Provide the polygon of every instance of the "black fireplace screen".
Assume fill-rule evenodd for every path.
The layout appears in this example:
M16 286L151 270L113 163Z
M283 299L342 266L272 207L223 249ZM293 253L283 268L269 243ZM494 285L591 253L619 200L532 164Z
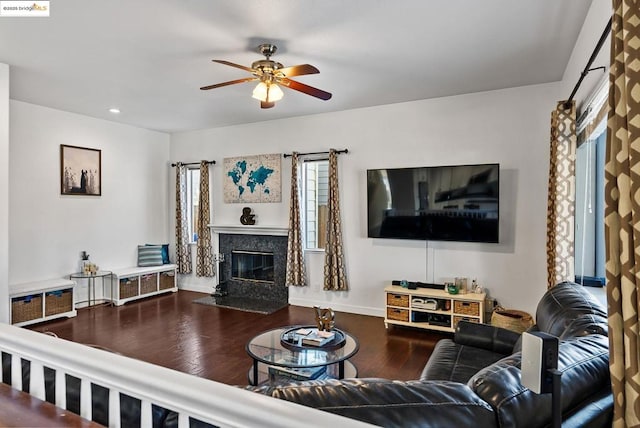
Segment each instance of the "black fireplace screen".
M236 279L252 281L269 282L274 283L274 262L273 253L242 251L232 251L232 278Z

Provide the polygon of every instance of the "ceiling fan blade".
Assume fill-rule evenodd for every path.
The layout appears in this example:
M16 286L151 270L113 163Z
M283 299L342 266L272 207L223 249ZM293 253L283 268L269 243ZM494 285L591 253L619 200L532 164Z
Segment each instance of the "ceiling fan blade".
M226 65L244 70L250 72L248 73L253 73L254 71L253 69L242 65L223 60L218 60L214 59L211 61L218 63Z
M278 73L282 73L285 77L290 77L302 75L317 74L319 73L319 70L315 67L309 64L301 64L303 65L298 65L284 68L277 70Z
M208 90L235 84L253 81L258 80L258 79L254 77L250 77L248 78L238 79L236 80L224 82L207 86L202 87L199 89L204 90Z
M327 92L293 80L286 78L280 80L281 84L292 89L315 97L324 100L329 100L332 96L332 94Z
M261 100L260 105L262 109L266 109L271 108L275 106L275 102L266 102L262 101Z

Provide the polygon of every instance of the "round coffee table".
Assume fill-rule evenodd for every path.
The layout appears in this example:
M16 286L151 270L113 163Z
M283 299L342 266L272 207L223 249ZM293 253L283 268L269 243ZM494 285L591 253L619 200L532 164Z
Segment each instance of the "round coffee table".
M249 385L257 385L266 381L277 382L282 379L291 380L300 380L330 378L335 378L339 379L357 377L357 368L348 360L359 351L359 344L356 338L341 330L344 340L342 346L338 347L330 346L326 348L314 346L293 346L283 343L281 339L284 333L303 328L309 329L313 326L286 326L261 333L250 340L246 346L247 353L253 360L253 364L248 374ZM325 368L318 370L314 368Z

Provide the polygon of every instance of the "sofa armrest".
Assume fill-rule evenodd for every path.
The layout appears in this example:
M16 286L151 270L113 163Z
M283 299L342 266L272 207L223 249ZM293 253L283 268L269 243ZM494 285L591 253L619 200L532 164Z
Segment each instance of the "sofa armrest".
M430 426L434 427L447 426L472 426L491 427L496 425L495 415L491 407L474 393L467 385L455 382L441 381L397 381L382 379L367 378L339 380L333 379L300 382L277 386L248 387L252 391L260 393L380 426Z
M454 338L455 343L484 349L506 355L511 354L516 343L521 335L515 332L502 328L489 325L464 321L460 321L457 325Z

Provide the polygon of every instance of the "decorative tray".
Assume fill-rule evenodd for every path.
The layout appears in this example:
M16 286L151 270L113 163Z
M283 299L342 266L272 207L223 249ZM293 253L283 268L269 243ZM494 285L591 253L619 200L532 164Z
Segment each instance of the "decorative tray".
M343 332L335 328L331 331L335 333L335 337L323 345L314 345L304 344L302 340L306 335L296 333L301 330L306 330L317 331L317 328L313 326L298 326L287 329L283 332L280 339L282 347L295 351L305 349L314 349L330 351L342 348L346 342L346 337Z

